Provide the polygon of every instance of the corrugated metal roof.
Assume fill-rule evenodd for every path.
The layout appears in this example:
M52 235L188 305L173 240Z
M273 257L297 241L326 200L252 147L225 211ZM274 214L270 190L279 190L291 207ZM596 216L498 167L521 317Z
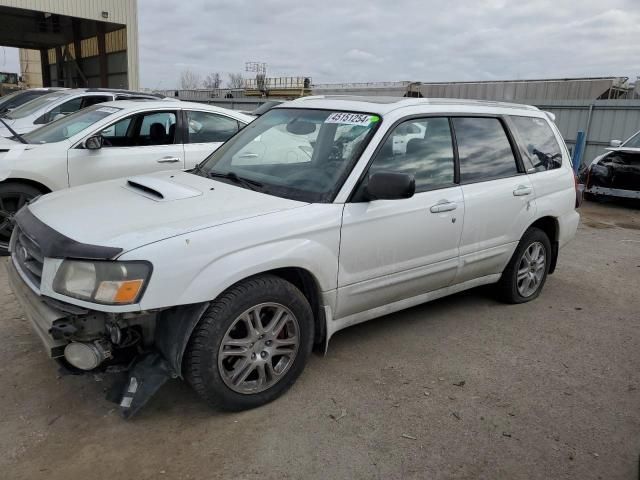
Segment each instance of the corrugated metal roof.
M129 24L137 16L132 14L132 9L137 11L137 0L126 0L0 0L0 6L4 6L38 11L42 12L76 17L94 20L125 24ZM108 12L108 18L102 17L102 12Z

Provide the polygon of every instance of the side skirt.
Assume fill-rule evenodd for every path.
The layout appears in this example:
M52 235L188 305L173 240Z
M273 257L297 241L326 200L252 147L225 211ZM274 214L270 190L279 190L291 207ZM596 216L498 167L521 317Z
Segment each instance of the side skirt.
M338 319L333 319L331 307L324 305L327 329L324 352L326 354L330 338L337 332L348 327L361 323L424 303L453 294L469 289L484 285L495 283L500 279L501 274L492 274L440 289L372 309L354 314Z

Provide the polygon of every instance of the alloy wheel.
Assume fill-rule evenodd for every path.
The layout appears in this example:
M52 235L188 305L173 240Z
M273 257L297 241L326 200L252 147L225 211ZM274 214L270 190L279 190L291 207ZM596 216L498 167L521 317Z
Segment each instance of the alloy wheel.
M518 292L521 296L526 298L534 295L539 288L544 278L546 270L546 253L544 245L540 242L532 242L524 251L519 262L516 279Z
M268 389L280 381L295 361L300 342L300 330L298 321L291 311L283 305L275 303L262 303L245 311L233 321L225 334L218 353L218 368L224 383L233 391L244 394L254 394Z

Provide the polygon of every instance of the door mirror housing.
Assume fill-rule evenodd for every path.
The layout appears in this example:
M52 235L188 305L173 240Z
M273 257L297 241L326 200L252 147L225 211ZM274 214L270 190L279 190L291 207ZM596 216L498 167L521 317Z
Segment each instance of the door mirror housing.
M366 190L368 200L390 200L410 198L415 194L415 179L413 175L403 173L387 172L378 172L371 175L369 178Z
M104 140L103 136L98 134L87 138L84 142L84 148L90 150L98 150L102 148L103 146Z
M610 147L617 148L621 146L622 145L622 141L620 140L611 140L610 143Z

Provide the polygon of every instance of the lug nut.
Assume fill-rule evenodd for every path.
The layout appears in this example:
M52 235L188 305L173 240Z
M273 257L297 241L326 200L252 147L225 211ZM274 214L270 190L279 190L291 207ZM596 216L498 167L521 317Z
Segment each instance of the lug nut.
M272 345L272 341L270 340L268 340L264 343L268 346Z
M260 355L261 355L262 358L266 358L267 354L267 352L266 351L262 351Z
M254 353L251 354L251 359L254 360L256 359L256 354Z

